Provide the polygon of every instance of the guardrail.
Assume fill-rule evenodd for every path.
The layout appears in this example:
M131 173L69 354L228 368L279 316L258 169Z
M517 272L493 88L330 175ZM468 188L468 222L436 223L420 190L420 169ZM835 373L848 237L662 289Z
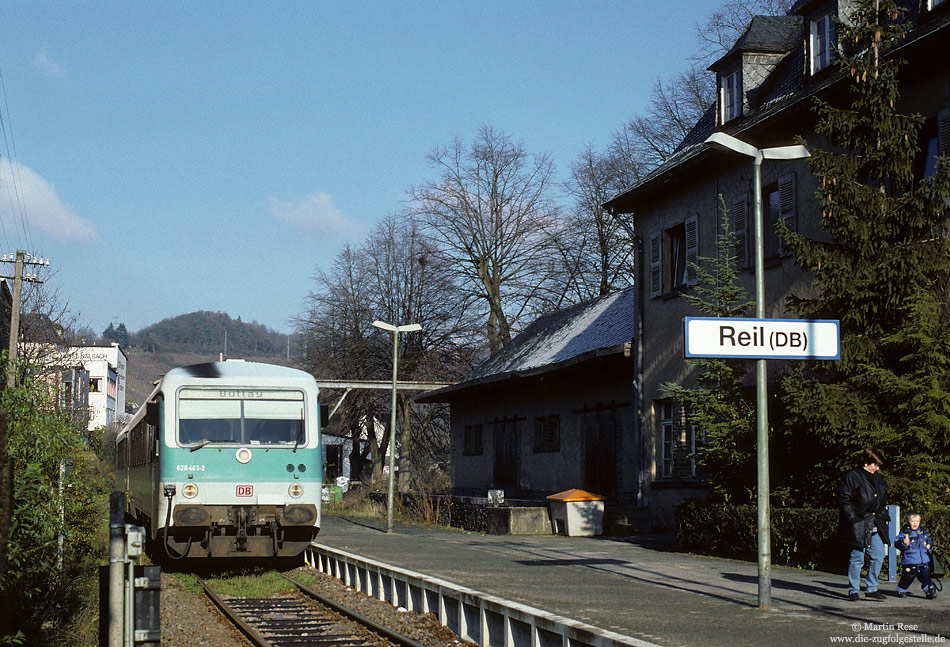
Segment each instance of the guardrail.
M305 553L306 562L318 571L334 577L367 595L413 611L435 614L440 623L453 631L461 638L484 647L658 647L652 643L605 630L571 619L460 586L450 582L383 563L315 542Z

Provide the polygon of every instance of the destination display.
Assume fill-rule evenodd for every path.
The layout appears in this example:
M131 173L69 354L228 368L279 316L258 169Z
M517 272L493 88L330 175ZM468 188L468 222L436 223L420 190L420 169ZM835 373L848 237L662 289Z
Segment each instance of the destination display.
M686 358L804 359L840 360L840 341L839 320L816 320L688 317L684 319L684 352Z

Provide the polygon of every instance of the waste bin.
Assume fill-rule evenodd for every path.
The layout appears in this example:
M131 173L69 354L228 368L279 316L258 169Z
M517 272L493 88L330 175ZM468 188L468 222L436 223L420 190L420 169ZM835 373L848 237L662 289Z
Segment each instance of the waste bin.
M592 536L602 534L605 497L579 489L571 489L545 497L550 503L552 526L553 533L571 536Z
M324 485L322 489L322 501L325 503L338 503L342 501L343 488L339 486L330 486Z

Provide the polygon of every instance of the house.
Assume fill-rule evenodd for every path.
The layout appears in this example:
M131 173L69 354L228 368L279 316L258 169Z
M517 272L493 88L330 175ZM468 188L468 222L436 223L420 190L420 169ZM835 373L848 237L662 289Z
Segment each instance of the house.
M690 458L698 439L679 404L665 397L660 385L669 382L690 386L695 378L683 358L682 319L695 313L679 295L690 290L698 278L688 263L715 255L716 238L724 216L739 242L740 283L754 295L752 259L753 167L750 158L722 152L705 143L711 132L726 132L758 148L792 145L797 134L811 139L815 124L814 97L841 102L847 79L833 63L837 47L834 18L847 19L854 3L849 0L799 0L785 17L755 17L733 47L708 69L717 76L718 97L666 163L603 206L612 214L632 214L633 227L644 242L643 319L643 387L646 485L644 498L657 525L671 526L676 504L703 491ZM950 0L908 0L906 18L910 28L904 41L891 53L907 61L901 72L901 112L918 112L927 118L921 135L920 175L932 174L935 154L950 154L950 63L940 52L950 51ZM761 166L765 223L765 253L766 317L786 317L785 298L791 291L804 292L813 289L810 280L785 252L774 228L778 221L812 238L822 238L814 179L805 160L765 160ZM781 368L778 362L769 362L770 378Z
M328 420L321 422L321 431L323 454L323 475L325 483L333 483L342 478L345 482L362 480L367 466L367 455L370 450L370 423L366 416L362 416L354 425L345 425L338 416L330 417L330 406L322 405L327 411ZM384 444L388 427L375 416L372 421L373 434L377 445ZM359 433L359 446L354 453L353 426Z
M54 323L47 315L31 313L22 316L20 320L20 337L18 347L18 358L33 375L36 384L45 388L52 406L67 413L73 421L85 426L89 423L89 373L79 360L69 354L61 326Z
M636 291L632 288L541 317L460 383L424 394L417 401L451 403L451 477L454 495L486 497L489 490L504 490L506 498L539 498L571 488L579 488L606 496L611 501L637 502L645 487L640 459L644 454L636 420L634 340Z
M67 352L68 357L85 369L89 375L89 421L88 426L90 430L102 426L108 427L121 422L121 418L125 413L127 356L117 343L105 346L70 347Z
M124 351L115 343L107 346L69 346L63 337L61 328L46 315L29 314L21 318L22 335L20 354L24 361L39 368L35 371L54 389L53 395L60 401L60 406L73 412L73 418L87 420L87 428L108 427L118 422L125 413L127 357ZM76 409L84 405L85 410L80 412Z

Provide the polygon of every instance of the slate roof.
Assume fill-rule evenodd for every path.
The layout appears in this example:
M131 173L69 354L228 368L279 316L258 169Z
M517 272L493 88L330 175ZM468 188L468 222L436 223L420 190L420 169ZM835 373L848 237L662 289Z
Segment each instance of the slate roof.
M802 16L754 16L746 29L728 52L707 69L717 72L722 66L730 61L740 52L763 53L787 53L799 46L802 37L803 21Z
M442 401L441 396L481 384L553 371L597 356L621 352L624 344L633 341L635 334L635 313L636 291L633 286L621 291L542 316L531 324L500 351L477 367L463 381L458 384L425 394L419 401Z
M716 121L716 104L711 105L665 162L603 205L606 209L620 213L628 213L636 207L629 200L635 200L642 190L662 184L668 173L681 166L684 171L711 147L704 143L711 133L718 130L738 136L797 104L804 102L846 77L836 66L815 77L805 75L804 23L799 21L796 35L794 23L802 17L789 15L782 17L755 16L748 28L729 52L708 69L713 70L740 51L766 51L765 39L775 38L774 51L781 51L781 47L786 47L787 54L758 88L747 92L749 110L739 117L717 128ZM903 50L933 33L946 28L950 22L950 12L941 6L928 21L920 22L919 5L915 0L903 0L900 4L906 9L902 18L911 26L906 39L886 54L899 56ZM803 10L812 0L800 0L789 13ZM782 142L769 142L769 145L780 145ZM747 141L755 144L754 138Z

